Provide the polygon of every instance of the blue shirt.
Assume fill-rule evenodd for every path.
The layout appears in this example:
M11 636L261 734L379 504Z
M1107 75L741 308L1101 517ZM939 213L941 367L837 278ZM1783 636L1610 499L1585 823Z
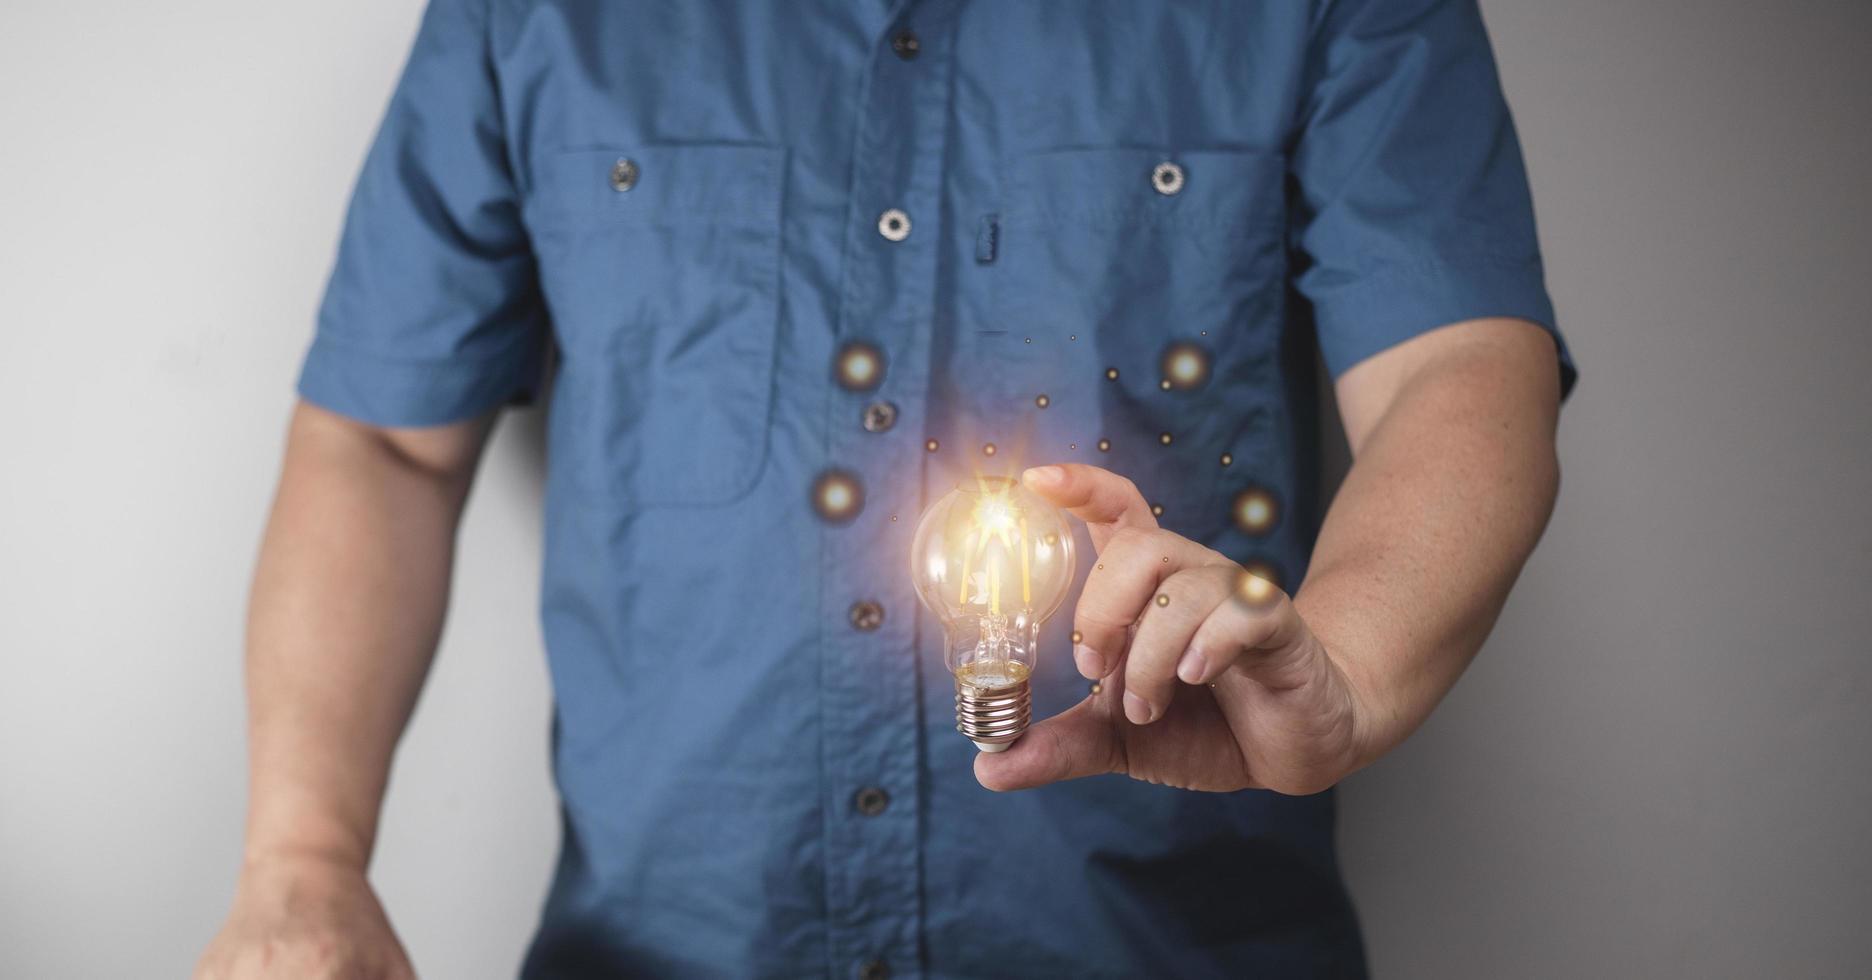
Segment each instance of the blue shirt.
M906 553L919 511L963 478L1057 460L1095 463L1133 478L1171 528L1296 587L1316 529L1316 351L1333 374L1425 330L1467 318L1510 315L1552 327L1523 168L1482 25L1472 0L1174 3L434 0L359 182L299 389L310 402L382 426L439 425L550 392L543 621L557 703L552 755L564 813L564 848L526 976L1361 976L1359 933L1334 861L1332 795L1198 794L1107 776L998 796L975 783L936 629L911 592ZM1069 658L1069 613L1048 624L1034 686L1036 715L1054 714L1088 695Z

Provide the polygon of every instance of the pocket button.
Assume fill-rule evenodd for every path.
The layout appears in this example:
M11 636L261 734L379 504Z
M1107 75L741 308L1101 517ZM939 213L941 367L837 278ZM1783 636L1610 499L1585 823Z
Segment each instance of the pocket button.
M1160 195L1171 196L1180 192L1185 182L1185 173L1181 166L1173 162L1166 161L1158 164L1152 171L1151 181L1153 187Z
M629 191L636 185L639 175L639 169L637 164L629 158L619 158L611 170L609 180L613 189L621 193Z

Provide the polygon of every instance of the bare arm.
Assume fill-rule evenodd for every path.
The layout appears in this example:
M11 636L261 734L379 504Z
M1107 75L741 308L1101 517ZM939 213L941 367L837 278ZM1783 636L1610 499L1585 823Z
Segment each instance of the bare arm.
M443 620L458 521L493 416L433 429L380 430L302 402L292 418L281 481L258 562L250 604L246 676L249 705L250 797L243 874L230 922L204 957L201 976L251 976L400 975L409 969L364 880L392 755L429 667Z
M1292 600L1220 554L1159 527L1131 481L1096 468L1074 465L1035 468L1024 475L1028 484L1086 521L1101 559L1083 587L1073 626L1083 641L1074 656L1083 674L1106 681L1096 696L1037 727L1005 754L978 757L976 775L991 789L1011 789L1109 771L1183 787L1218 790L1264 787L1291 793L1316 793L1393 748L1423 721L1475 655L1547 521L1558 488L1554 433L1558 403L1557 353L1550 337L1529 323L1497 319L1456 323L1407 341L1356 366L1340 379L1337 391L1356 462L1329 510L1307 579Z
M1365 701L1362 765L1398 744L1426 718L1479 650L1545 526L1558 493L1559 470L1554 443L1560 401L1556 353L1549 336L1523 321L1479 320L1435 330L1355 366L1338 380L1336 391L1354 463L1328 512L1296 607L1356 681Z

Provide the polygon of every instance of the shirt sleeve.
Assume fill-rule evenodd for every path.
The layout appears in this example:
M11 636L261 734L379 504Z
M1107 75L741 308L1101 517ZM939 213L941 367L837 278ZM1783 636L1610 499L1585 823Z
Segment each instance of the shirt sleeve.
M1474 0L1324 0L1314 28L1307 86L1291 157L1295 199L1293 239L1301 257L1296 288L1311 303L1324 361L1334 377L1368 357L1438 326L1481 317L1513 317L1535 322L1553 335L1560 354L1562 392L1569 392L1577 376L1546 290L1523 160L1484 27Z
M509 401L529 398L542 377L549 332L508 156L490 54L485 0L432 0L350 202L334 268L318 314L316 334L302 366L298 387L305 400L363 421L384 426L430 426L471 418Z

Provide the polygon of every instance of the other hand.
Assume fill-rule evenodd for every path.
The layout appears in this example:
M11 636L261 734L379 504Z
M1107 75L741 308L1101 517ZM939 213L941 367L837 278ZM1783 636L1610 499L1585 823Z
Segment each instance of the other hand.
M415 973L383 910L361 870L317 857L251 861L242 871L234 904L226 923L204 953L196 969L195 980L413 980Z

